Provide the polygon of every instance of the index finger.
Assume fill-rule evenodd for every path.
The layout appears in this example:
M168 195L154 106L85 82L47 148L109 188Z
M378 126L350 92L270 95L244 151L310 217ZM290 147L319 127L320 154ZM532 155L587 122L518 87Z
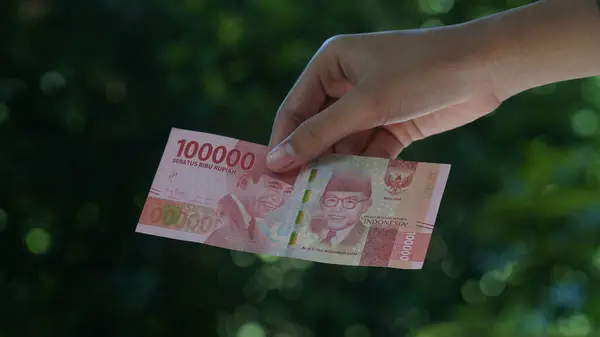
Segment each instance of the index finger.
M313 59L307 66L298 79L280 106L276 114L271 133L269 149L278 144L286 138L303 122L312 116L318 113L325 102L326 98L326 94L320 79L316 71Z

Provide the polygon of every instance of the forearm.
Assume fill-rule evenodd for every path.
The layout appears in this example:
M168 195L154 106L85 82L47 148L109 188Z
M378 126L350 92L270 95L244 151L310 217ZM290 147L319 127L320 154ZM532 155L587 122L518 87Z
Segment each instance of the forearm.
M507 98L522 91L546 84L580 78L600 75L600 9L596 0L543 0L533 4L481 19L471 24L481 30L491 76L501 98Z

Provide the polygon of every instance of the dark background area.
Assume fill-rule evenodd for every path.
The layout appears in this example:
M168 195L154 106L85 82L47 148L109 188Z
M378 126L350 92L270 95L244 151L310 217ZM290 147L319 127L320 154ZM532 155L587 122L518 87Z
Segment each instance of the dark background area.
M425 27L457 23L527 3L519 0L412 0L408 1L302 0L143 0L1 0L0 5L0 336L219 336L252 337L339 336L350 337L395 336L432 337L497 336L600 336L600 288L596 287L600 278L600 167L598 125L600 106L600 78L561 83L531 90L508 100L495 112L467 126L412 145L401 156L405 159L452 164L452 169L423 271L338 266L259 256L134 233L135 227L171 127L208 132L266 144L276 109L310 57L326 39L336 34Z

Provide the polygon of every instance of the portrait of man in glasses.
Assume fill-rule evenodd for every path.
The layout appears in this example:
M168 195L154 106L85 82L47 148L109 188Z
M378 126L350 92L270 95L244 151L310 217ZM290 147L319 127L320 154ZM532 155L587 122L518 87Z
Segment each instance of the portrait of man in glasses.
M312 232L317 235L320 244L333 247L350 247L355 246L363 241L369 229L361 223L361 216L372 206L371 193L371 181L370 177L358 172L336 172L332 176L325 188L320 201L320 215L312 220L310 226Z

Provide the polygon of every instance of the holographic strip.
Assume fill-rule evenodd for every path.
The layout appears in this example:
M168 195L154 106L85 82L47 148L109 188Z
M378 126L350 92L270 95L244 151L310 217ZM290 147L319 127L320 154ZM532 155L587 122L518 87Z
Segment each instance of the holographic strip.
M290 238L287 244L291 246L295 245L298 236L298 232L297 230L298 226L302 224L304 220L305 215L304 210L304 205L309 202L312 194L311 187L312 181L313 183L318 174L318 170L313 168L309 174L307 187L304 192L302 199L302 203L300 209L297 214L294 224L296 229L291 233Z

